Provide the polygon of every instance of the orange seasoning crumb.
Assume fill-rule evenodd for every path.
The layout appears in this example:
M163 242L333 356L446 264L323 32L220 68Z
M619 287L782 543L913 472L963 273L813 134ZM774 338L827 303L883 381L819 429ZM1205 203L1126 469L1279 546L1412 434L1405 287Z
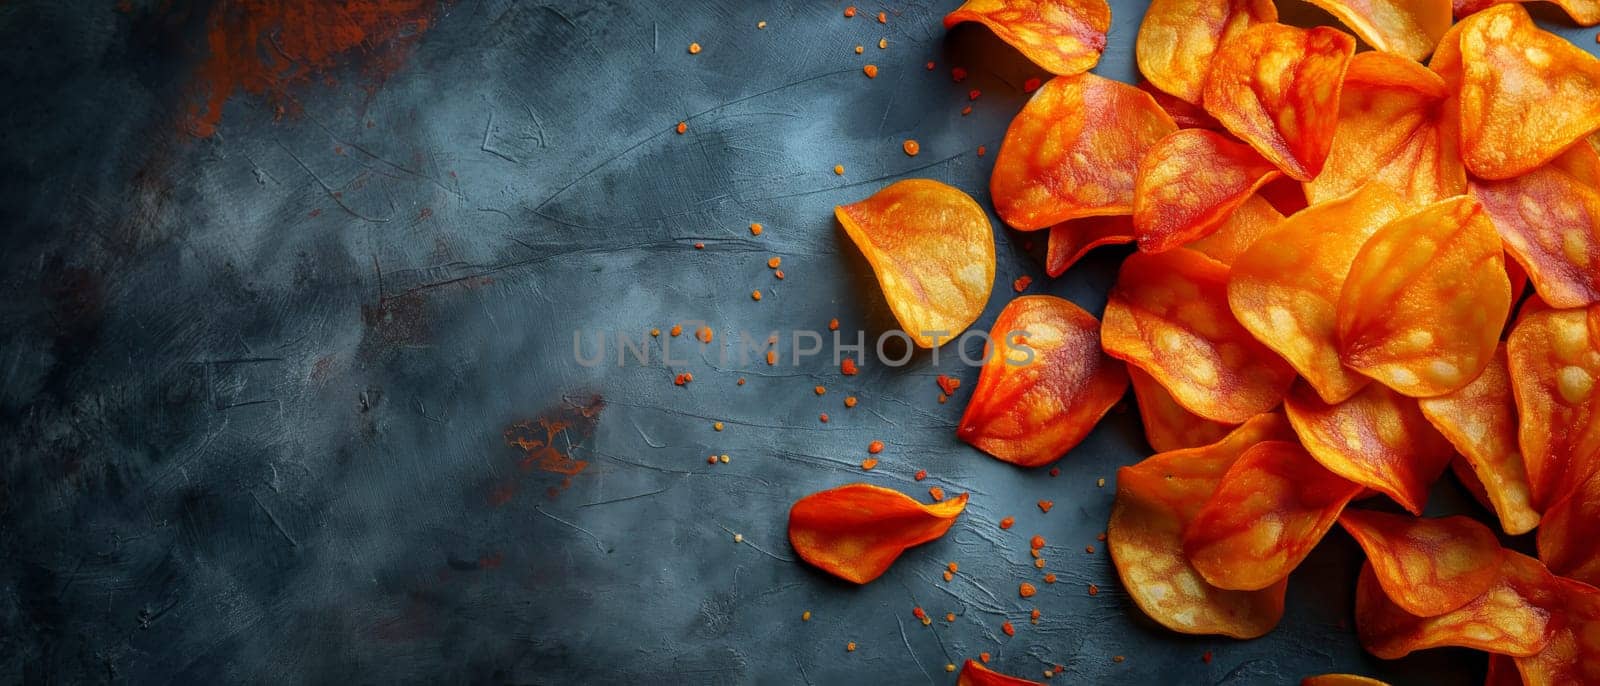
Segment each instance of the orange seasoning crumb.
M1092 555L1095 551L1095 546L1091 545L1085 546L1085 552Z
M1099 592L1099 587L1095 584L1088 584L1088 594L1091 596L1097 596Z
M880 440L874 440L869 443L868 448L868 452L871 454L880 454L884 448L884 443Z
M1048 513L1053 506L1053 501L1047 500L1042 500L1038 502L1038 506L1042 512Z
M782 280L786 277L782 269L777 269L773 271L776 279Z
M826 387L819 385L814 387L814 391L816 395L820 396L826 394Z
M979 658L981 662L987 664L990 659L990 653L986 652L980 652Z
M877 19L880 24L886 24L887 18L886 12L880 11L877 16Z
M1057 578L1054 573L1046 573L1043 578L1044 582L1048 584L1052 584L1056 583Z
M886 38L880 38L880 40L878 43L878 49L885 49L889 46Z
M977 155L981 157L986 155L986 146L980 145L977 149Z
M947 375L941 374L936 377L936 383L944 394L948 396L953 396L956 390L960 388L961 380Z
M833 167L833 171L836 175L840 176L844 175L845 169L843 165L836 165Z
M688 52L691 54L699 54L702 49L700 45L696 42L691 42L688 47Z
M875 78L878 74L878 69L876 65L868 64L863 67L863 71L868 78Z
M719 432L724 430L724 424L719 421L713 424L713 429Z
M765 29L767 25L767 22L763 20L764 21L758 21L757 26L758 29Z
M819 421L823 423L829 423L829 415L826 413L821 413L819 416Z
M708 326L703 326L698 331L696 335L698 340L699 340L703 343L709 344L713 340L714 334L713 330Z
M680 121L676 126L676 132L681 135L685 133L687 129L687 123L684 121Z
M777 352L773 350L769 350L766 354L766 360L768 365L771 366L775 365L777 360Z
M929 491L930 497L937 502L941 502L945 497L945 493L942 488L936 486L930 488Z
M847 408L851 408L855 407L858 401L855 396L847 396L844 400L844 406Z
M965 106L961 111L962 116L967 116L971 114L973 110L971 106Z
M902 147L906 155L914 157L920 153L920 144L915 139L908 139L903 142Z
M1011 528L1014 524L1014 518L1009 516L1000 520L999 525L1002 530L1007 530Z
M953 67L951 70L951 74L953 81L958 83L963 81L967 77L968 73L967 70L961 67Z
M1121 655L1113 656L1112 661L1115 663L1120 663L1124 662L1126 658Z
M751 294L752 299L756 301L761 301L762 297L761 291L757 290L753 290Z
M1041 80L1037 77L1031 77L1026 79L1023 85L1023 89L1024 93L1031 93L1037 90L1041 87Z
M829 320L828 326L829 331L837 331L839 328L839 322L837 318L834 318Z
M696 250L703 250L706 245L702 242L698 242L693 245Z
M919 606L913 608L912 614L918 619L923 619L926 615L925 611Z
M1002 625L1002 631L1009 637L1015 635L1015 629L1010 621L1005 621Z
M1097 535L1097 540L1103 542L1107 540L1107 533L1103 532Z
M812 614L809 610L803 612L801 617L803 621L810 621Z
M1203 662L1208 664L1213 661L1213 655L1212 651L1208 650L1203 653L1201 658Z
M1039 569L1043 569L1047 562L1041 557L1035 559L1034 566Z
M718 460L716 455L712 455L707 458L708 464L716 464Z
M681 335L682 331L682 325L674 325L669 332L672 337L677 337Z
M737 385L741 386L745 385L746 381L744 377L740 377L737 381Z
M955 573L959 571L959 566L957 562L952 561L947 564L947 570L952 573Z
M1041 556L1039 550L1039 549L1035 548L1030 550L1030 555L1038 560Z
M1040 610L1033 608L1030 613L1030 621L1035 624L1037 624L1040 618L1041 614Z
M659 328L652 328L650 331L650 335L653 337L659 337L660 333L661 333Z
M781 258L777 256L768 258L767 265L770 268L775 269L779 267L781 263Z
M947 622L953 622L957 619L955 613L951 612L947 612L946 616L945 618Z
M1018 277L1013 283L1013 288L1015 292L1020 293L1024 291L1028 288L1032 281L1031 276L1025 274Z
M862 469L869 471L876 467L879 462L876 458L866 458L861 463Z
M1033 585L1027 582L1023 582L1019 584L1019 595L1024 598L1031 597L1036 594L1037 590Z
M847 652L854 652L857 646L855 642L848 642L846 646Z
M853 18L856 14L856 8L853 6L847 6L844 11L844 16L847 18Z
M749 229L751 234L755 236L761 235L764 229L763 225L759 223L751 223Z
M841 374L848 376L852 376L858 374L858 368L853 358L846 357L841 360ZM847 406L851 404L847 398Z
M924 480L926 478L927 474L926 470L920 470L914 475L914 479L918 481Z
M1049 475L1054 478L1060 476L1060 471L1059 467L1052 467L1049 471Z
M1030 540L1030 547L1035 550L1043 548L1046 544L1045 539L1039 535L1034 535Z
M946 571L943 575L945 581L948 582L952 581L953 577L954 576L952 572Z
M863 54L864 50L864 46L858 45L854 47L854 52L859 55L859 54Z
M969 91L968 97L970 101L974 101L978 99L981 95L981 91L978 89L973 89Z

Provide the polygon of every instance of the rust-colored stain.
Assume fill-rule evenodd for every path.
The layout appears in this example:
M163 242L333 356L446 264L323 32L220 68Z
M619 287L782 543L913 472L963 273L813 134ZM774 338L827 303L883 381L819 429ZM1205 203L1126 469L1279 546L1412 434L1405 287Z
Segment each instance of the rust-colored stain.
M572 485L572 478L585 470L589 462L572 456L574 449L593 434L604 404L600 396L596 395L583 402L571 402L545 411L535 418L516 421L504 431L505 444L520 451L522 456L518 463L520 470L526 472L536 469L543 472L562 476L558 487L550 487L546 492L552 498ZM490 504L496 506L504 505L516 496L518 480L510 479L493 485L488 494Z

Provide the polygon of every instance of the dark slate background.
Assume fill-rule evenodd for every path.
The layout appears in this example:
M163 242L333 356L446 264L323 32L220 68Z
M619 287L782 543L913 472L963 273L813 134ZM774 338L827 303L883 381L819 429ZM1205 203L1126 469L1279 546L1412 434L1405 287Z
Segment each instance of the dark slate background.
M400 50L364 45L341 67L287 92L295 108L279 116L280 97L234 96L215 135L197 139L181 126L209 3L10 0L0 4L0 233L0 682L953 683L943 666L987 650L999 669L1037 679L1048 665L1066 664L1066 683L1286 683L1307 674L1351 670L1405 683L1474 683L1482 655L1445 649L1390 663L1364 656L1350 629L1357 549L1336 531L1294 575L1282 626L1256 642L1177 636L1156 626L1130 605L1097 538L1107 519L1116 468L1149 454L1130 401L1060 463L1060 476L1008 467L958 443L952 431L976 377L947 349L897 369L869 361L846 379L826 356L770 368L678 339L674 366L631 364L588 369L573 362L573 329L630 332L700 318L729 346L739 333L823 327L830 318L873 337L893 322L869 273L830 212L903 176L935 177L986 202L989 167L1027 76L1042 75L978 26L944 32L938 19L957 2L869 4L851 21L836 2L526 3L468 0L433 7L429 29ZM802 494L852 481L973 493L971 506L945 539L910 552L877 582L856 589L795 562L785 538L786 508ZM1042 277L1043 237L997 229L998 282L980 327L988 327L1019 275L1098 314L1122 253L1103 249L1058 280ZM1120 0L1100 74L1128 80L1142 2ZM570 422L553 445L588 466L565 481L507 438L538 436L539 419ZM1024 540L1038 532L1059 583L1021 601L1016 582L1037 579ZM1435 509L1474 509L1448 479L1437 488ZM937 404L939 372L966 382L950 404ZM872 439L888 443L876 472L856 468ZM958 620L921 627L914 605ZM780 255L788 279L778 283L763 263ZM947 560L962 565L954 584L939 579ZM909 159L898 145L914 135L923 153ZM398 68L376 78L369 63L382 57ZM1561 29L1592 50L1592 30ZM1540 20L1565 28L1563 16L1538 6ZM972 72L955 85L949 66Z

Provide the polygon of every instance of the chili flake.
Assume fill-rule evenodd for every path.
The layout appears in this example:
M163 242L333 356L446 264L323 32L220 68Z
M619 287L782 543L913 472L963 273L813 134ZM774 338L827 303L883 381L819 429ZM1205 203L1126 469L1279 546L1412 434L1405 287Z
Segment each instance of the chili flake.
M718 421L713 424L713 429L719 432L723 430L724 426L722 422Z
M700 45L696 42L691 42L688 47L688 52L691 54L699 54L702 49Z
M841 364L841 372L843 375L850 376L856 375L858 371L857 365L853 359L847 357L842 359ZM847 405L852 403L849 403L847 398Z
M1002 631L1009 637L1015 635L1015 629L1010 621L1005 621L1002 625Z
M877 16L877 19L880 24L886 24L887 17L885 12L880 11Z
M1038 502L1038 506L1042 512L1048 513L1053 506L1053 501L1047 500L1042 500Z
M781 262L781 258L777 256L768 258L770 259L767 262L767 267L775 269L780 266Z
M824 386L819 385L814 387L814 391L816 395L820 396L825 394L826 390Z
M682 325L674 325L669 332L672 337L677 337L681 335L682 331Z
M1019 586L1019 595L1024 598L1031 597L1037 593L1036 588L1031 584L1023 581Z
M856 14L856 8L853 6L847 6L844 11L844 16L847 18L853 18Z
M835 165L833 168L834 173L839 176L843 175L845 171L844 165Z
M864 470L869 471L876 467L879 462L876 458L866 458L861 463L861 468Z
M878 68L872 64L864 65L863 71L868 78L875 78L878 73Z
M829 331L837 331L839 328L839 322L837 318L834 318L829 320L828 326Z
M803 612L801 617L803 621L810 621L812 614L809 610Z
M1099 589L1097 585L1092 583L1088 585L1088 595L1093 596L1097 596L1099 592Z
M844 406L847 408L853 408L858 402L855 396L847 396L844 400Z
M761 301L762 297L761 291L757 290L753 290L751 295L752 299L756 301Z
M906 155L914 157L920 153L920 144L915 139L908 139L903 142L902 147Z
M757 236L761 235L764 229L763 225L759 223L751 223L749 228L750 232L753 236Z
M1023 93L1031 93L1039 89L1041 85L1041 80L1037 77L1031 77L1026 79L1023 85Z
M1031 276L1025 274L1018 277L1013 283L1013 288L1015 292L1020 293L1026 290L1030 285L1032 280Z
M874 440L869 443L868 448L868 452L872 454L877 454L882 452L884 445L881 440Z
M918 481L924 480L926 478L927 474L926 470L920 470L914 475L914 479Z
M680 135L685 133L687 129L687 125L686 121L680 121L676 126L676 132Z
M714 331L708 326L702 326L697 332L696 337L703 343L708 344L713 341Z
M961 67L952 67L951 72L952 80L958 83L963 81L967 77L968 73L967 70Z
M999 525L1001 529L1006 530L1010 529L1014 523L1014 518L1008 516L999 521Z
M1043 548L1046 544L1045 539L1039 535L1034 535L1030 540L1030 547L1035 550Z
M941 501L945 498L945 493L941 487L931 487L929 490L930 497L935 501Z

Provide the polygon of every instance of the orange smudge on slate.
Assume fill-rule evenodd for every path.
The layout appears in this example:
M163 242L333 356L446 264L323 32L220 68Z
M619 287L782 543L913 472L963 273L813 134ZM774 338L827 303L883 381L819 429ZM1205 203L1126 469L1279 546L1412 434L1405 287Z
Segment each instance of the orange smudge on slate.
M568 400L567 404L549 409L536 418L515 422L504 431L505 445L518 449L523 454L517 465L523 472L535 469L548 473L563 475L558 487L553 486L546 491L552 498L572 485L572 477L582 473L588 465L588 461L574 458L571 450L593 434L605 402L598 396L592 396L589 400L580 403ZM491 504L498 506L510 501L515 495L518 484L513 480L497 484L491 488L488 498Z

